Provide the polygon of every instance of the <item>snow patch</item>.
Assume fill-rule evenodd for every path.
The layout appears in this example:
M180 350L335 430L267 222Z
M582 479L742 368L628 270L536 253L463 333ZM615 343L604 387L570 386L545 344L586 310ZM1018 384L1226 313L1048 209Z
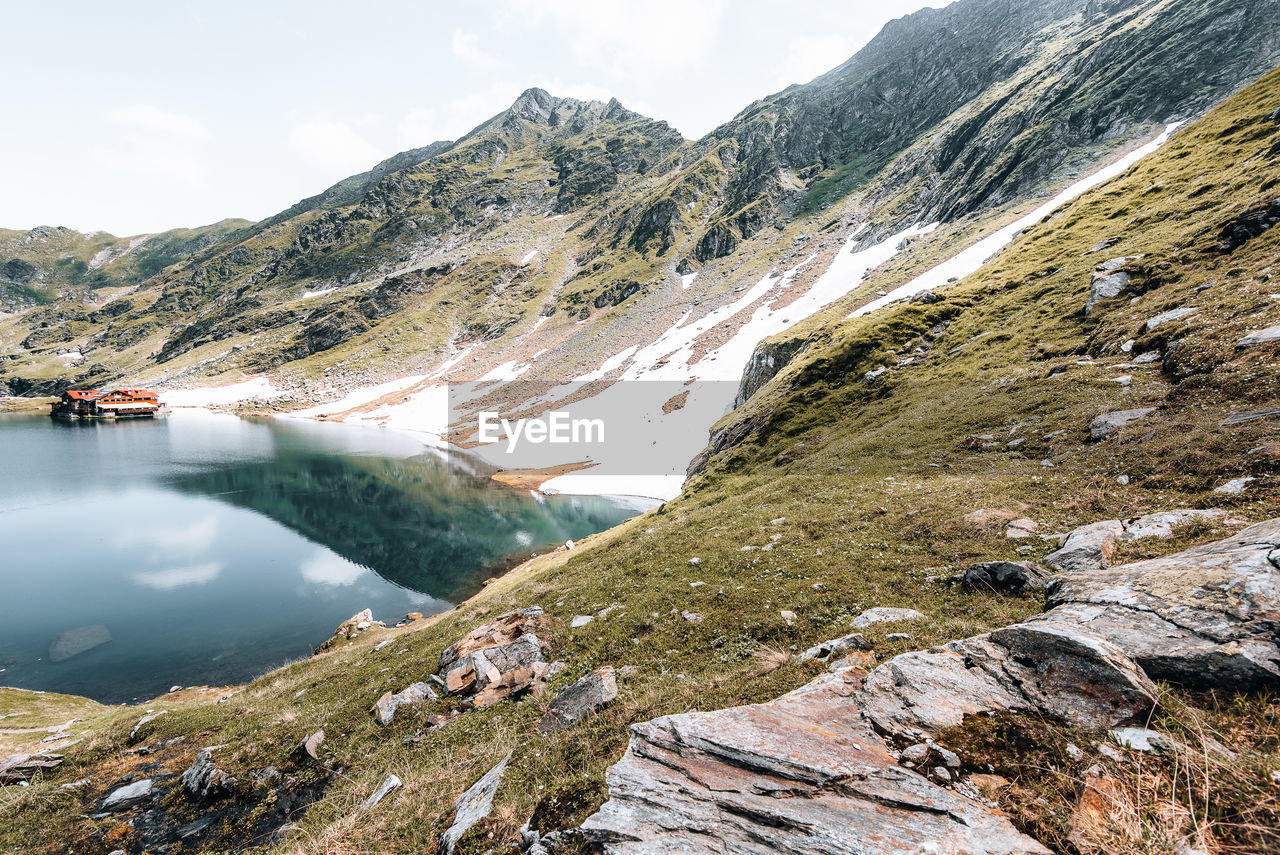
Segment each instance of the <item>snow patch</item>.
M1070 186L1029 214L992 234L916 278L858 309L848 316L849 319L862 316L926 290L938 289L953 278L960 279L977 271L1000 250L1009 244L1024 230L1087 191L1120 175L1144 157L1158 149L1183 122L1176 122L1167 126L1157 138L1110 165L1102 168Z
M201 387L186 389L173 389L160 392L159 397L163 405L171 407L202 407L227 405L252 398L272 398L285 394L280 390L276 389L267 377L260 376L238 383L221 386Z
M519 264L522 266L529 264L539 254L539 250L535 248L531 250L520 260Z

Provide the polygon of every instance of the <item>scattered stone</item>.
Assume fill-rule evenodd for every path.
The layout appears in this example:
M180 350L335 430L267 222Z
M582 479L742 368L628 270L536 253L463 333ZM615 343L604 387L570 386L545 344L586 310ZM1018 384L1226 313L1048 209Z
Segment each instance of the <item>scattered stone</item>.
M1119 242L1120 238L1118 237L1110 237L1098 242L1089 249L1087 253L1096 253L1112 246Z
M873 382L889 370L886 366L881 365L869 371L865 372L863 378L865 382Z
M1213 492L1228 495L1237 495L1243 493L1247 488L1249 484L1257 480L1257 478L1252 476L1246 476L1230 480L1215 488Z
M876 607L864 611L854 618L851 623L854 628L861 629L878 623L889 622L899 622L923 619L925 615L915 610L906 608Z
M167 710L160 711L143 715L131 730L128 738L131 743L136 738L141 728L152 721L167 713Z
M1126 486L1130 484L1130 479L1128 475L1121 475L1116 477L1116 483L1121 486Z
M1241 350L1253 347L1280 341L1280 326L1275 326L1250 333L1239 340L1235 346L1235 350Z
M1131 363L1138 365L1150 364L1160 360L1162 354L1158 351L1147 351L1133 358Z
M549 646L538 637L538 631L544 631L548 624L540 608L533 607L507 613L475 629L445 650L441 657L437 674L443 681L449 694L469 696L469 702L476 707L485 707L526 691L537 691L541 689L549 664L547 658Z
M298 749L313 759L319 759L318 752L320 746L323 742L326 734L322 728L306 738Z
M1108 851L1109 839L1116 822L1118 807L1125 804L1127 800L1123 787L1116 779L1104 773L1097 767L1092 767L1086 772L1084 789L1068 823L1069 831L1067 838L1076 847L1076 851L1089 852L1099 852Z
M589 615L579 615L572 618L570 622L570 627L574 629L581 628L591 623L594 619L594 617Z
M886 635L886 640L893 641L907 641L912 639L911 635L907 633L890 633Z
M854 633L842 637L826 641L809 648L799 655L800 660L816 660L825 662L829 660L836 654L852 650L865 651L871 650L873 646L862 634Z
M390 724L397 709L403 705L414 705L439 699L438 693L425 682L415 682L398 693L388 692L381 696L371 710L378 724L384 726Z
M613 666L606 666L586 675L561 692L552 702L538 724L538 730L544 732L558 732L564 730L597 711L615 699L618 693Z
M153 790L153 781L149 777L119 788L110 793L102 802L101 807L102 811L118 811L127 809L142 801L150 798Z
M1261 419L1273 419L1280 418L1280 407L1249 411L1241 411L1233 413L1220 423L1223 426L1230 426Z
M785 621L788 626L793 626L797 616L794 611L786 610L781 610L779 614L781 618Z
M1198 307L1181 307L1158 314L1146 321L1145 328L1148 332L1163 324L1179 319L1198 311Z
M54 662L60 662L112 641L112 635L104 624L98 623L65 631L58 635L49 646L49 659Z
M1096 268L1091 276L1090 291L1085 304L1085 315L1090 315L1097 303L1103 300L1118 296L1127 291L1132 278L1132 274L1118 269L1142 256L1125 256L1107 260Z
M212 762L211 756L214 751L222 746L211 746L201 750L193 763L181 776L181 784L193 797L204 798L214 795L226 794L237 780L220 769Z
M368 811L374 807L391 792L402 785L401 780L394 774L389 774L376 791L363 803L361 810Z
M1039 590L1045 588L1053 574L1050 570L1031 562L1019 561L992 561L973 564L952 578L952 581L962 584L980 586L997 590L1020 592L1028 588Z
M1007 510L984 508L966 514L962 519L966 523L984 529L994 529L1007 524L1019 518L1018 514Z
M512 754L508 754L504 759L490 770L455 800L455 818L450 827L441 835L440 847L445 855L453 855L457 843L471 827L488 816L492 808L493 799Z
M12 754L0 761L0 785L29 782L34 776L46 770L55 768L63 762L63 755L45 752Z
M1143 752L1153 752L1159 750L1167 750L1176 746L1174 742L1156 731L1143 727L1130 727L1116 728L1109 731L1110 738L1120 746Z
M572 550L576 548L576 544L574 540L570 539L565 541L564 547L568 550Z
M691 623L701 623L704 618L703 614L689 611L682 611L681 615L683 619Z
M413 622L420 621L424 619L423 613L417 611L406 613L405 620L408 622Z
M691 557L687 562L692 565L696 565L700 564L701 559L698 557Z
M332 636L315 649L314 653L320 653L336 646L339 641L353 638L359 633L377 625L381 626L383 622L374 622L371 610L367 608L358 612L340 624L335 630Z
M1118 539L1126 530L1120 520L1108 520L1076 528L1068 534L1061 548L1045 557L1045 563L1059 572L1078 572L1108 567Z
M1116 383L1124 387L1130 386L1132 382L1132 375L1125 374L1114 378L1110 378L1108 382Z
M1089 427L1091 440L1096 441L1106 438L1125 426L1144 419L1157 408L1138 408L1107 413L1098 416L1092 420Z
M1010 522L1006 530L1006 537L1012 539L1017 539L1029 537L1039 531L1039 524L1029 518L1023 517L1014 520Z

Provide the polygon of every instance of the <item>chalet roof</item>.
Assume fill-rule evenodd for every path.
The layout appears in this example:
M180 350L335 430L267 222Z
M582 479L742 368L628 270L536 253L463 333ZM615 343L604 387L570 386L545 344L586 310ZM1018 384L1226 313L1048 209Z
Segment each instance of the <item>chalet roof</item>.
M78 400L94 400L107 393L100 390L66 390L63 394L68 397Z

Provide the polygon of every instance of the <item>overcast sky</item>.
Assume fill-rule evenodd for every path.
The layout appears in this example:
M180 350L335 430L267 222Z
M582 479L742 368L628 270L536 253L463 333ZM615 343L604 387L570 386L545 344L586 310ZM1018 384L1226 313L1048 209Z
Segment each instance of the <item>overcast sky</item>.
M846 60L891 18L951 0L654 0L626 3L597 0L491 0L485 3L373 0L350 2L100 2L6 3L0 18L6 36L0 64L5 86L0 152L0 227L25 229L42 224L132 234L212 222L227 217L262 219L398 151L458 136L504 108L530 85L578 98L617 98L627 107L671 123L687 137L698 138L757 98L813 77Z

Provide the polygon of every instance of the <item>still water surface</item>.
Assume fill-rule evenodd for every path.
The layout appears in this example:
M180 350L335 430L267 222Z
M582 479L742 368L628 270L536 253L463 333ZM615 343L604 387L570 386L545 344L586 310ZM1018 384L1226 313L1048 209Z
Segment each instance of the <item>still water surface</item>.
M65 423L30 415L0 415L0 685L83 694L108 703L148 699L175 685L223 685L243 682L285 661L306 655L343 620L366 606L390 624L410 610L429 614L446 610L515 558L610 527L637 512L635 505L600 497L538 496L500 486L402 436L373 428L292 420L245 420L230 415L181 411L155 421Z

